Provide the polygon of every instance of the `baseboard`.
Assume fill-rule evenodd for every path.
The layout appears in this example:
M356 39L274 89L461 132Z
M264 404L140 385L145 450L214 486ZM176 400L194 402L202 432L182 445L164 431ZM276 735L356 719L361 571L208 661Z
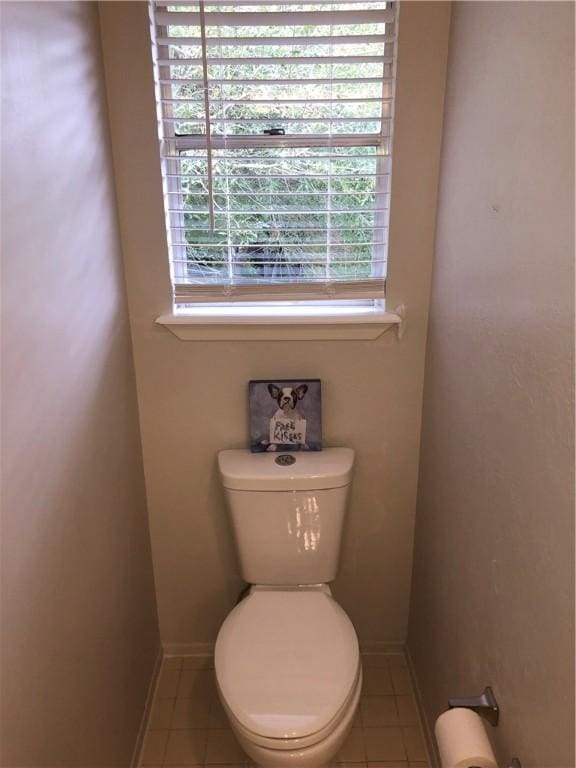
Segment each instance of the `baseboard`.
M208 655L214 655L214 643L204 642L176 643L174 642L165 642L163 644L164 656L185 656Z
M163 650L160 645L158 651L148 689L145 704L135 745L131 762L130 764L131 768L138 768L140 761L143 748L144 740L147 729L156 690L158 685L163 657Z
M164 655L169 656L179 656L212 655L214 652L214 643L204 642L191 642L187 643L163 642ZM399 641L377 641L369 643L361 643L361 653L382 653L403 654L405 647L403 642Z
M428 720L424 706L423 697L419 685L414 664L407 646L404 650L406 660L416 698L418 712L421 725L421 729L424 734L429 761L431 768L440 768L440 762L436 744L434 737L432 728Z
M165 656L182 656L213 655L214 651L214 643L204 642L191 642L187 643L165 642L163 646ZM403 654L405 648L404 643L397 641L377 641L370 643L361 643L361 653L376 653Z

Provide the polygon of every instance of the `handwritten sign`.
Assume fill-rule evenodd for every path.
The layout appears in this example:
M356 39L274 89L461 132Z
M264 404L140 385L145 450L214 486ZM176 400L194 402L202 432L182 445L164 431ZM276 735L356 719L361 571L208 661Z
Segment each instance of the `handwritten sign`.
M270 443L286 445L293 444L304 444L306 441L306 419L272 418L270 421Z

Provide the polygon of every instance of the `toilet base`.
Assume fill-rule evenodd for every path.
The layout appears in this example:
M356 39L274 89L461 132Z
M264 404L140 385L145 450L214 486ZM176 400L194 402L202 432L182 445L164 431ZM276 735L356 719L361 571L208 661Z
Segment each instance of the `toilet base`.
M270 749L253 743L231 721L231 726L238 741L248 756L252 758L260 768L323 768L329 765L342 746L352 727L353 721L359 702L362 685L362 675L360 671L353 696L350 698L347 710L338 724L322 741L311 746L295 750Z

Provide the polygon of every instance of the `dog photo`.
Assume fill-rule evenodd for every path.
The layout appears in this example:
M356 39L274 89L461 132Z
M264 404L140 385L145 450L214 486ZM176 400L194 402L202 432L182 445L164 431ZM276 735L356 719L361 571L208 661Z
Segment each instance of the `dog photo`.
M321 414L321 381L317 379L301 379L297 380L254 380L249 382L250 438L250 447L252 452L280 451L318 451L322 449Z

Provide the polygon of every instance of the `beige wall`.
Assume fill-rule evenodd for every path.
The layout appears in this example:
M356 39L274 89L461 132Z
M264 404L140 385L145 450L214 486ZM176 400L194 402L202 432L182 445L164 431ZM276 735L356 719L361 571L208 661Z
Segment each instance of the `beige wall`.
M215 471L215 456L220 449L247 445L247 381L256 377L320 377L323 382L325 438L327 445L349 445L357 450L358 461L341 572L334 591L352 617L364 645L404 641L406 631L419 439L424 346L434 230L437 177L449 15L449 7L443 3L409 3L402 9L393 196L389 306L408 304L408 326L401 344L391 332L375 342L181 342L153 321L171 308L151 72L147 13L144 3L101 3L104 50L115 167L134 347L147 488L162 638L168 647L198 647L212 643L240 588L225 508ZM124 45L126 24L132 31L131 46Z
M424 414L409 645L431 724L452 696L480 692L486 683L493 686L502 710L501 724L493 733L503 762L516 753L526 768L570 768L574 767L573 654L573 544L574 540L572 371L573 367L574 60L573 55L574 6L570 3L508 3L460 2L453 11L435 265L425 381Z
M1 764L7 768L89 767L116 768L129 766L159 644L155 606L131 350L108 145L96 7L86 2L1 3L3 68L2 175L2 701Z

